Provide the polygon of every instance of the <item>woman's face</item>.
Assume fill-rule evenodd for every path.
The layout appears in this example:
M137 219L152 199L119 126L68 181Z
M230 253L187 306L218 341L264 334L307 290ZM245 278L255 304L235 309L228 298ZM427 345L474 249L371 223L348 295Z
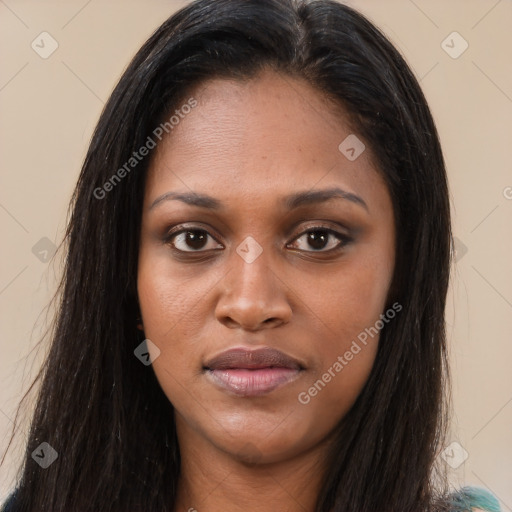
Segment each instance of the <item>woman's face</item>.
M174 406L180 443L222 451L238 459L274 462L297 456L325 441L338 422L346 415L364 386L375 359L379 335L394 267L395 239L392 205L386 186L371 161L370 148L364 149L343 118L317 91L301 81L267 71L249 82L211 80L192 93L198 105L183 111L178 124L155 151L145 187L138 275L138 290L145 335L160 351L152 366L163 391Z

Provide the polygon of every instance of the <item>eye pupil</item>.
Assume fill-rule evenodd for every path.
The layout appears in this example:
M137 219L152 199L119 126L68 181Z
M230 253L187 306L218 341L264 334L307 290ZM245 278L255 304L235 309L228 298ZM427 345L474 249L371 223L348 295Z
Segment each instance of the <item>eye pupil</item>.
M195 231L186 231L186 239L185 241L188 246L194 249L201 249L205 244L207 240L206 232L197 230Z
M318 231L312 231L308 233L308 242L311 247L315 249L321 249L325 247L328 241L328 232L322 231L316 230Z

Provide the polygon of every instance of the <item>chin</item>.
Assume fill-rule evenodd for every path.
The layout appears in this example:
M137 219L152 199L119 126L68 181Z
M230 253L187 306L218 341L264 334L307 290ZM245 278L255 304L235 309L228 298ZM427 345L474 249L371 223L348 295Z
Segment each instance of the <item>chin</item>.
M311 438L306 431L302 432L297 424L293 426L288 425L280 431L275 422L273 429L258 429L254 430L246 428L236 432L228 431L231 435L226 435L226 431L216 432L214 443L219 448L236 460L250 465L269 464L281 462L293 457L299 453L304 452L318 443L319 439Z

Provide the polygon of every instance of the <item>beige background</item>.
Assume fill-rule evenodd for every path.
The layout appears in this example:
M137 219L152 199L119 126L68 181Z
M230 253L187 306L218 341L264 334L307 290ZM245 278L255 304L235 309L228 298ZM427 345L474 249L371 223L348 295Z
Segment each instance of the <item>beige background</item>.
M486 487L499 497L503 511L512 511L512 274L510 265L512 246L512 4L511 0L392 1L360 0L347 3L361 10L382 28L403 53L422 84L438 125L448 167L459 261L454 271L448 310L449 334L454 382L454 414L452 441L460 444L469 456L453 473L453 485L470 484ZM1 152L0 225L3 240L0 273L1 336L0 341L0 454L5 450L17 402L35 374L42 353L29 355L39 338L44 321L43 310L55 288L60 265L41 262L52 243L60 243L66 220L66 209L90 136L104 103L119 76L138 47L159 24L185 2L156 0L140 1L71 0L56 2L0 0L0 115ZM11 489L25 436L26 423L19 430L15 445L0 473L0 503ZM30 46L44 30L50 33L60 46L48 59L42 59ZM470 46L455 60L442 48L443 41L456 30ZM462 48L463 40L451 37L444 43L453 46L452 52ZM452 462L462 452L456 445Z

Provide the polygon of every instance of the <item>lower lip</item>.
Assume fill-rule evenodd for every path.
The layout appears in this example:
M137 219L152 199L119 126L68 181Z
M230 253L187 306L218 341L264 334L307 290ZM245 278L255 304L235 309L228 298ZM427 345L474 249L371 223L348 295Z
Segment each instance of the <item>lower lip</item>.
M218 386L239 396L251 397L252 396L260 396L269 393L275 389L292 381L298 376L301 370L290 368L277 368L243 369L207 370L207 374Z

